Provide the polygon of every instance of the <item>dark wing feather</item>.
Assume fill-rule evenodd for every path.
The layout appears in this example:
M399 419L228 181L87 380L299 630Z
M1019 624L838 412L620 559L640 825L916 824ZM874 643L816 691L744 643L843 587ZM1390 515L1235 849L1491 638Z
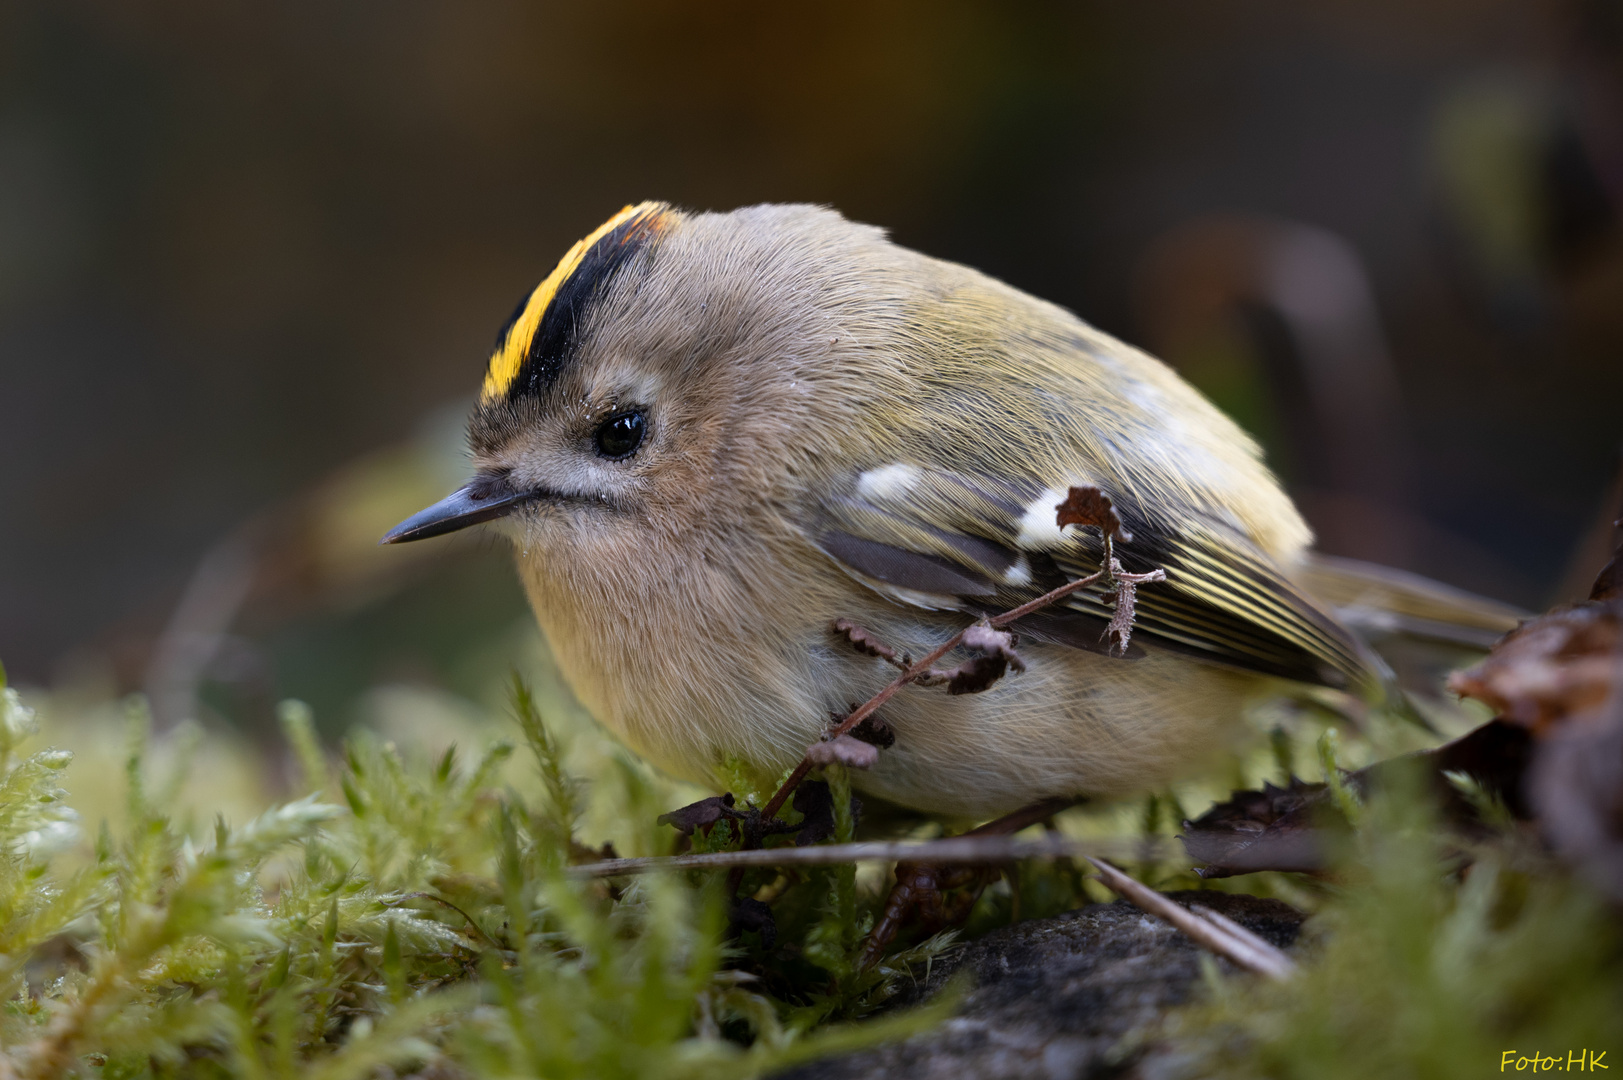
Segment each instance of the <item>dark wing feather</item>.
M895 599L927 607L986 614L1015 607L1060 584L1098 570L1103 542L1090 530L1053 531L1055 493L1039 484L892 465L861 474L814 509L812 534L821 548L861 581ZM1127 570L1165 569L1168 581L1138 589L1134 638L1246 670L1342 688L1369 685L1375 677L1366 651L1342 626L1296 587L1281 569L1233 528L1193 513L1173 528L1149 518L1132 505L1116 502L1134 538L1116 549ZM1106 653L1102 635L1113 609L1105 597L1091 588L1024 620L1016 628L1035 637Z

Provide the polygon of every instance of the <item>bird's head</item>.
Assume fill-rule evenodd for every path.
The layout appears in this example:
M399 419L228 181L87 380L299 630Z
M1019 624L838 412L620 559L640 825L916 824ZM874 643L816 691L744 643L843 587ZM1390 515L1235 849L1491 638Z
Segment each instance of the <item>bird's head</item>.
M625 540L642 529L687 529L794 472L784 459L815 448L812 417L820 401L836 408L851 387L825 385L842 381L834 356L840 348L826 281L807 270L827 248L862 244L872 230L850 224L831 212L809 207L760 207L740 215L689 215L657 202L627 207L569 250L556 268L520 304L499 334L468 430L475 471L467 485L389 531L385 544L423 539L504 517L519 529L526 544L555 549L616 535Z

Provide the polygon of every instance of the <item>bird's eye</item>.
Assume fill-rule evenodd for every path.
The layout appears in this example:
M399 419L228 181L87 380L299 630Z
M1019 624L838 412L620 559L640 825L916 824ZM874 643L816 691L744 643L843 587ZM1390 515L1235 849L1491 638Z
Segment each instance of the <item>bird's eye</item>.
M606 419L597 427L594 437L595 446L599 454L609 459L621 459L629 456L639 447L645 435L646 423L641 412L631 411L616 414Z

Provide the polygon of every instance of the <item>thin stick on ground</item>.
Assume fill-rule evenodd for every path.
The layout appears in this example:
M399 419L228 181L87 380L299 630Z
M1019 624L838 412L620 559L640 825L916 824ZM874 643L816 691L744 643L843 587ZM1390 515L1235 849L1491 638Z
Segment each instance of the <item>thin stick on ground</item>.
M613 859L568 867L570 877L604 878L673 870L830 865L874 861L924 862L933 865L996 863L1032 858L1071 858L1092 856L1137 857L1143 850L1143 839L1126 837L1081 840L1056 834L1030 840L1019 840L1007 835L969 835L926 841L875 841L719 852L660 857ZM1174 850L1167 844L1166 854Z
M1218 913L1205 909L1186 909L1092 855L1085 855L1108 887L1146 912L1159 916L1183 932L1198 944L1244 969L1278 980L1285 980L1296 971L1296 964L1280 949Z

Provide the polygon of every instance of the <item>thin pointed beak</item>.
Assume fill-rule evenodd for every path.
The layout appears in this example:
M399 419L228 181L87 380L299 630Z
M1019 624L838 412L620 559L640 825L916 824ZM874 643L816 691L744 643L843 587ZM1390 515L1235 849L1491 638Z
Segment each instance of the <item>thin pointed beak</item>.
M536 497L536 492L512 490L505 476L484 476L477 478L445 498L401 522L381 538L380 544L402 543L434 537L505 516L522 503Z

